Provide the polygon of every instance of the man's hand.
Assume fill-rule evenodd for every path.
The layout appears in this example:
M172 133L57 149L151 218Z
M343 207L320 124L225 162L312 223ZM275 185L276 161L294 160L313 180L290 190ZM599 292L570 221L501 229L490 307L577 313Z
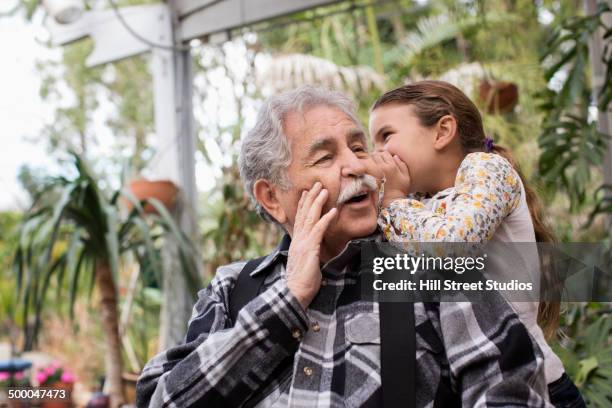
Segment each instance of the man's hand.
M329 194L327 190L322 188L321 182L317 182L311 190L303 192L298 205L291 244L288 251L287 270L287 286L294 296L298 299L305 310L319 291L321 285L320 258L320 246L325 232L339 211L334 207L321 217L321 212Z
M410 190L411 180L408 167L397 155L391 156L390 152L384 151L373 152L372 156L375 163L382 169L385 178L384 191L382 206L387 207L392 201L406 197Z

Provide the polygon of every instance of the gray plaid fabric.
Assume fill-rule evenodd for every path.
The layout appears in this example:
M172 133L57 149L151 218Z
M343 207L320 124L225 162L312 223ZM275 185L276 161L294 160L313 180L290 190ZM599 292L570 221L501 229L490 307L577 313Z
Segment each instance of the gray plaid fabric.
M144 368L137 385L137 406L142 407L340 407L381 406L379 304L362 300L358 271L361 239L351 241L342 253L322 267L323 287L305 312L287 288L284 278L287 249L280 246L262 262L253 274L268 272L262 293L242 309L233 328L228 316L228 297L245 262L220 267L210 285L201 291L193 312L185 342L154 357ZM487 296L483 303L415 303L415 318L417 337L417 407L441 406L440 401L454 401L453 405L466 407L507 406L536 407L549 406L543 368L543 356L537 345L501 296Z

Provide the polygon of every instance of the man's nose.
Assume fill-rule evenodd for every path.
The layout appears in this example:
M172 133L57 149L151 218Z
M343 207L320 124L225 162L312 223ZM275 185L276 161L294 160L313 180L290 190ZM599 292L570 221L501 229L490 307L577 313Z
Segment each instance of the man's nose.
M343 163L342 172L342 177L361 177L365 175L367 169L364 161L355 155L352 151L351 153L347 154L345 159L345 163Z

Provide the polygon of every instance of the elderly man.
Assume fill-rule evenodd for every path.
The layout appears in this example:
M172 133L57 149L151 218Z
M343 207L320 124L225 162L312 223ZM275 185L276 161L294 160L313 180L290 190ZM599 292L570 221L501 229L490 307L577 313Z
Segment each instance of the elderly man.
M416 376L408 379L401 365L394 367L395 379L381 381L381 312L384 304L362 299L358 280L360 244L377 239L377 170L368 153L366 137L347 97L308 86L270 98L261 110L254 128L243 141L240 165L242 178L261 215L281 226L287 232L277 249L266 257L246 263L240 262L219 268L212 283L199 293L185 343L162 353L151 360L144 369L137 385L137 406L270 407L398 406L400 400L392 400L395 393L405 399L407 392L390 388L389 383L405 384L417 406L547 406L541 352L502 297L490 299L488 304L450 303L414 304L415 332L404 338L382 338L415 347L410 357L416 360ZM394 355L382 359L392 366ZM250 285L251 294L245 297L245 288Z

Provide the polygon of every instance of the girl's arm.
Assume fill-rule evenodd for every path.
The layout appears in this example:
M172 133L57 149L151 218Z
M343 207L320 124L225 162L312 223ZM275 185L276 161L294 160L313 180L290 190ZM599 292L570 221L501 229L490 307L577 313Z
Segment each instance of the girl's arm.
M480 243L488 241L502 221L519 203L521 188L518 175L509 162L497 154L479 152L468 154L461 164L456 177L454 190L435 208L413 199L402 199L394 201L380 212L378 223L388 241L395 242L473 242Z

